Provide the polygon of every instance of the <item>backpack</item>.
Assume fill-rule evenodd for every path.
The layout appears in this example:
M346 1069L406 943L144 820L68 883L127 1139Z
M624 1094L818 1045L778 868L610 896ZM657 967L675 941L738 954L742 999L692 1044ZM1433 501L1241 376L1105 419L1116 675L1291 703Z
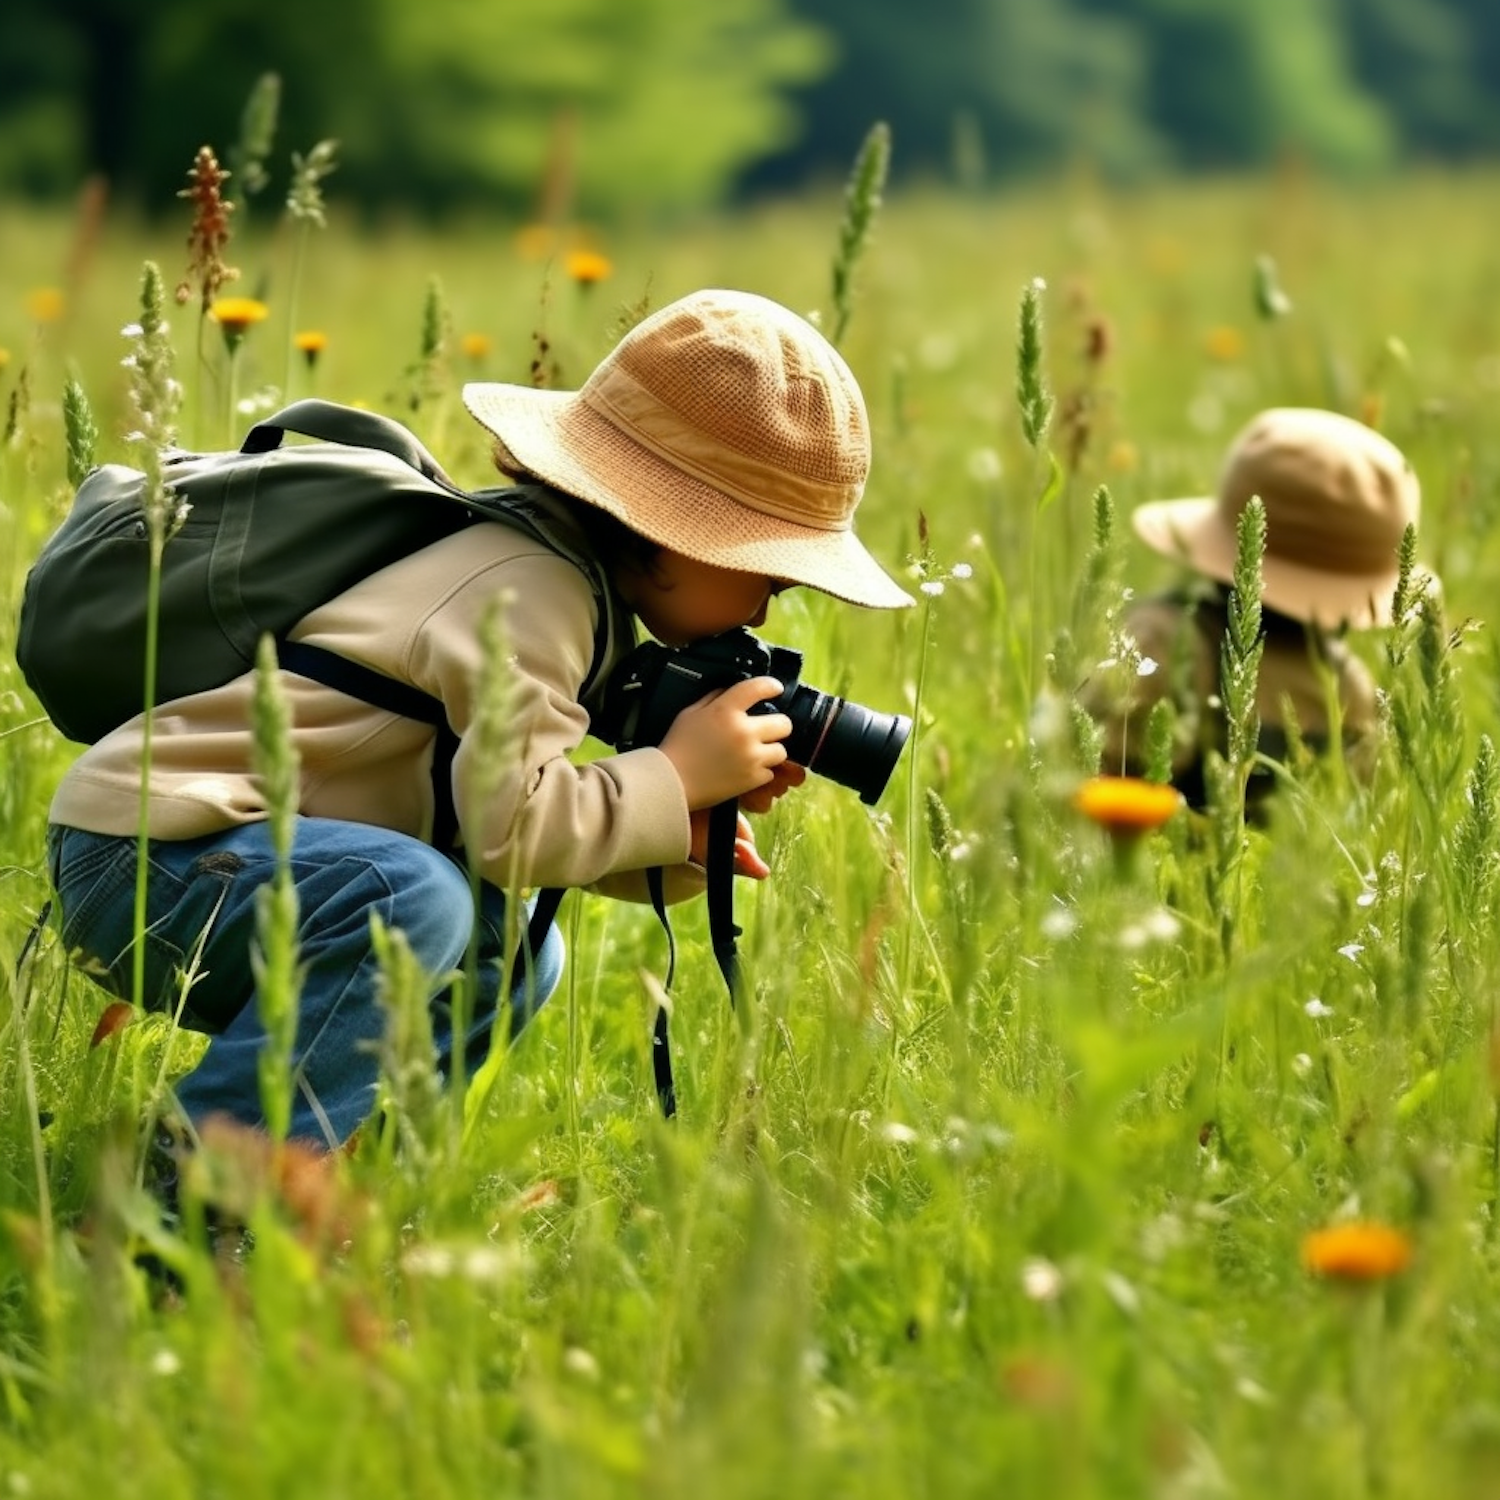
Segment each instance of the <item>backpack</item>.
M467 492L456 486L407 427L373 412L307 398L251 428L239 451L168 454L162 476L187 514L164 546L160 574L156 703L220 686L252 668L261 635L277 637L282 665L395 712L441 724L441 707L429 695L319 648L285 642L285 635L304 615L375 571L482 518L520 529L574 564L587 576L600 606L594 661L583 692L586 697L612 653L617 623L603 566L559 523L545 485L525 484ZM150 538L143 505L146 477L140 470L110 463L86 476L61 527L45 544L25 581L15 653L28 686L59 731L71 740L90 744L143 710ZM282 447L287 432L317 441Z

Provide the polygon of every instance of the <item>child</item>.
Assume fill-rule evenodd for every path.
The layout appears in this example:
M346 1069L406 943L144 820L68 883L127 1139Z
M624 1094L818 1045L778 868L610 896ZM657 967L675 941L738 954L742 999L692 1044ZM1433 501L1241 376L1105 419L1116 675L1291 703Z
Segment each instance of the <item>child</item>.
M432 847L434 730L283 670L302 780L291 867L299 899L302 984L291 1137L337 1145L372 1111L381 1028L370 918L402 931L432 981L432 1019L441 1068L454 1050L486 1044L505 987L515 1029L546 999L560 978L562 943L553 927L524 980L502 975L506 889L578 885L641 898L643 870L665 866L672 898L700 890L709 808L734 797L758 813L806 774L786 761L787 716L749 712L781 689L771 677L740 682L681 711L661 744L576 765L570 758L588 732L596 692L579 701L591 664L600 604L579 568L515 529L481 523L395 562L309 614L291 633L440 698L458 740L451 789L471 847ZM774 595L801 584L866 607L895 608L912 602L861 545L850 526L868 470L869 436L861 392L841 357L808 322L758 295L710 289L683 298L634 327L576 393L483 383L465 388L465 405L495 438L501 467L554 487L558 519L607 565L620 609L668 646L763 621ZM264 1038L254 999L255 892L275 873L264 799L252 766L252 673L222 687L159 706L152 715L145 1000L211 1037L200 1064L178 1085L177 1104L190 1123L220 1111L250 1126L262 1122L256 1063ZM83 752L59 786L50 812L49 855L66 945L106 989L129 998L144 717L138 717ZM495 598L504 597L512 759L491 776L482 806L472 806L475 692L483 658L479 628ZM446 977L459 965L477 940L481 980L468 1035L452 1036ZM769 873L742 821L735 868L754 879ZM474 911L466 870L471 857L483 878L480 911Z
M1264 643L1257 690L1261 753L1284 760L1288 746L1287 703L1304 743L1325 750L1336 732L1356 773L1368 771L1376 716L1375 686L1367 669L1337 632L1389 624L1402 534L1419 515L1420 491L1415 474L1395 445L1363 424L1327 410L1285 408L1263 411L1234 439L1215 497L1149 502L1131 516L1137 533L1153 550L1185 562L1207 585L1144 600L1130 609L1122 626L1147 670L1121 681L1101 675L1086 686L1083 700L1104 729L1103 771L1141 773L1148 711L1158 699L1170 695L1178 712L1171 778L1195 807L1205 803L1203 755L1210 746L1224 753L1226 731L1219 690L1219 664L1237 548L1237 520L1252 496L1260 496L1267 519L1262 598ZM1251 780L1252 801L1271 787L1272 776L1258 771Z

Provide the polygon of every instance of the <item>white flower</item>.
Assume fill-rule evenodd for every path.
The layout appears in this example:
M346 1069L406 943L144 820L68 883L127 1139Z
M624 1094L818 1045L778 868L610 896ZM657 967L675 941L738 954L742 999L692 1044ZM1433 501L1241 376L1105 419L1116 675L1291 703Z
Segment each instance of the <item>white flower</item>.
M1316 1019L1327 1018L1334 1014L1333 1008L1327 1005L1318 996L1313 996L1306 1002L1304 1009L1307 1015Z
M178 1355L170 1348L162 1348L152 1356L149 1367L153 1374L164 1377L174 1375L181 1370L181 1361Z
M979 483L992 483L1000 478L1002 473L1002 465L999 453L995 449L988 447L981 447L970 453L967 463L967 468L970 478Z
M1148 656L1140 657L1135 673L1140 677L1148 677L1155 674L1158 669L1158 664L1156 660Z
M932 579L922 582L918 588L921 593L929 597L938 597L943 594L945 586L941 580Z
M917 1143L920 1138L919 1133L912 1127L902 1122L888 1121L881 1127L880 1134L887 1142L900 1145L909 1145Z
M954 565L951 571L951 577L956 580L966 580L972 577L973 571L972 566L965 562L959 562Z
M1049 1302L1057 1300L1064 1288L1064 1277L1062 1271L1053 1263L1041 1257L1033 1257L1025 1261L1021 1269L1021 1281L1024 1294L1031 1300L1039 1302Z

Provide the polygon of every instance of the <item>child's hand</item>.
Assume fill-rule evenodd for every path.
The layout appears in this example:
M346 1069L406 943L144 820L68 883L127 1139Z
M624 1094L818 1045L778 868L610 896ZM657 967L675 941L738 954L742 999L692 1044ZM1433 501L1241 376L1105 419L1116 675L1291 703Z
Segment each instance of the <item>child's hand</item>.
M807 775L806 767L788 760L775 767L771 781L740 796L740 805L746 811L758 814L768 812L776 799L792 788L800 786L805 782Z
M733 865L735 874L759 880L767 877L771 870L757 851L751 827L742 813L737 820ZM700 809L689 814L692 833L690 859L700 865L707 865L710 809Z
M772 677L756 677L707 696L678 713L660 748L673 764L682 783L690 811L712 807L774 782L777 768L787 761L783 741L792 729L791 721L784 713L753 714L748 711L756 704L779 696L783 686Z

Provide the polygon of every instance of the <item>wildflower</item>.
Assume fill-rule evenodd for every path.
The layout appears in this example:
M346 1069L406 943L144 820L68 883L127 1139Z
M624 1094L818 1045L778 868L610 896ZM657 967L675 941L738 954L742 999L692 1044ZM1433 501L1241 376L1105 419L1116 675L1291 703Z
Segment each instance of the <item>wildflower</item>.
M997 451L991 447L983 447L973 451L968 457L967 468L970 478L981 484L988 484L996 481L1002 476L1002 461Z
M186 304L191 294L193 277L199 280L201 310L207 314L223 285L239 276L238 270L227 265L223 258L229 239L229 217L235 206L222 197L222 186L231 174L220 167L212 149L206 145L200 148L188 175L189 185L177 194L193 203L193 219L188 239L190 261L187 273L174 292L178 304Z
M1412 1259L1412 1245L1409 1237L1400 1230L1381 1223L1365 1221L1339 1224L1309 1233L1303 1240L1301 1254L1303 1266L1313 1274L1347 1281L1364 1282L1386 1279L1406 1269Z
M327 345L327 335L318 330L304 330L294 334L293 343L295 349L301 353L310 369L314 366Z
M460 340L460 349L464 356L475 363L479 363L488 357L492 349L492 340L486 335L476 331L463 334Z
M37 324L51 324L60 320L64 311L64 297L62 291L54 287L39 287L31 290L26 294L25 305L28 317Z
M929 597L939 597L945 592L945 585L943 581L935 579L930 579L919 584L920 592Z
M1073 803L1076 810L1115 836L1135 835L1158 828L1174 815L1183 804L1182 795L1172 786L1127 776L1096 776L1084 781L1074 794Z
M590 286L611 276L613 268L608 258L597 252L585 249L570 251L564 262L565 273L580 286Z
M265 304L257 299L246 297L230 297L213 300L208 310L210 315L222 328L227 348L233 353L250 328L267 318L269 310Z
M1245 347L1244 338L1237 328L1227 325L1218 325L1209 330L1205 339L1205 349L1211 359L1224 363L1231 363L1238 360L1243 356Z
M523 226L517 231L514 242L517 252L523 260L534 262L547 259L553 252L556 246L556 232L550 224L534 223Z
M1028 1299L1039 1302L1052 1302L1057 1300L1064 1290L1065 1280L1062 1270L1049 1260L1039 1257L1033 1257L1026 1260L1021 1269L1022 1290Z

